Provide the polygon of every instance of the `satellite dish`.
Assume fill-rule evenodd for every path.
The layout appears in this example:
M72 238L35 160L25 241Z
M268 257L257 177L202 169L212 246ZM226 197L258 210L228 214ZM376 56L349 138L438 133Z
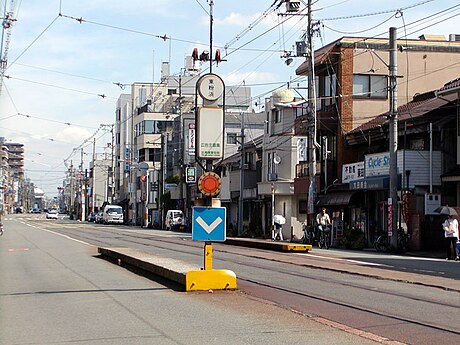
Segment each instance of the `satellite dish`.
M280 164L281 160L281 157L277 154L275 153L273 160L274 163L276 164Z

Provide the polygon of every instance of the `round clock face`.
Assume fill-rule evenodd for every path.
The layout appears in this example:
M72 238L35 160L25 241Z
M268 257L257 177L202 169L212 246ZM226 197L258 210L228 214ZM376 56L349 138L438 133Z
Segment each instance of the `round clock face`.
M224 84L221 78L214 74L207 74L202 77L199 83L198 91L201 97L207 100L211 101L215 101L223 94L224 90Z

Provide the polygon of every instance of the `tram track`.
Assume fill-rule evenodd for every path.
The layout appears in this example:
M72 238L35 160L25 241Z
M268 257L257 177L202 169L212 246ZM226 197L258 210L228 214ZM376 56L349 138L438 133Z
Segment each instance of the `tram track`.
M298 307L312 303L321 303L327 309L341 309L346 314L360 313L366 315L365 318L384 318L390 323L400 323L409 328L414 327L421 328L423 333L429 334L433 332L441 333L448 338L453 337L458 337L460 333L457 329L452 329L436 323L431 323L404 315L392 314L388 312L371 308L355 303L351 303L325 295L278 284L251 276L238 274L238 280L243 293L265 300L309 317L319 316L328 319L335 320L329 315L321 312ZM120 241L132 245L160 249L164 251L177 252L177 246L187 250L183 250L185 254L200 257L203 255L195 250L201 246L192 242L169 238L158 236L147 235L125 230L105 229L101 227L94 229L86 227L96 238L85 232L76 232L71 229L66 229L68 233L97 246L113 246L113 242L108 241L115 237ZM254 249L251 249L251 253L242 253L241 249L237 252L230 250L215 249L215 251L235 256L253 259L275 261L283 265L282 270L253 260L249 265L242 260L219 257L219 261L234 265L244 265L253 269L268 271L260 276L283 275L305 279L313 279L307 272L299 273L296 268L302 267L314 270L315 268L305 265L287 262L276 257L284 254L277 253L265 258L254 254ZM395 291L379 289L349 282L342 279L333 279L329 277L319 277L315 274L314 279L319 282L360 290L364 293L378 294L390 298L398 298L409 304L424 303L437 307L458 308L454 303L448 303L433 299L419 297L412 295ZM289 303L290 298L285 296L290 296L295 301L302 299L301 303ZM101 238L101 232L108 235L106 240ZM284 297L271 298L284 293ZM256 252L264 253L263 249ZM259 293L262 289L265 293Z

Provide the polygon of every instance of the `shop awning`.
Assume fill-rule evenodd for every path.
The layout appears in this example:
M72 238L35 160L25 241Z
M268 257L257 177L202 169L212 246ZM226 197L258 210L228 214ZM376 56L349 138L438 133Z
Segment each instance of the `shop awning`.
M352 196L358 192L356 191L342 191L340 192L335 192L318 196L318 200L317 204L318 206L339 205L348 205Z

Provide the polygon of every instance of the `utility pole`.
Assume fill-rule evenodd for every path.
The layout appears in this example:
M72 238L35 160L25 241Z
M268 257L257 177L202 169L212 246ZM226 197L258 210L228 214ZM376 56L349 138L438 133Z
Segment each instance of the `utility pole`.
M114 202L114 155L114 124L111 125L111 154L110 177L111 175L110 184L110 196L111 204L115 203Z
M70 209L70 213L71 219L74 219L74 215L73 214L74 210L73 203L74 200L73 195L74 191L73 190L73 162L71 159L70 170L70 203L69 201Z
M93 149L92 168L92 173L91 192L91 211L95 212L95 177L96 171L95 167L96 157L95 149L96 145L96 140L97 139L93 138Z
M397 174L397 159L398 139L397 92L397 52L396 31L396 27L391 27L389 31L389 96L390 100L389 129L389 143L390 165L390 187L388 203L388 223L388 232L391 237L390 247L394 250L398 251L398 234L397 223L398 209L397 186L398 179Z
M210 66L209 73L212 73L212 68L213 60L212 56L213 50L213 9L214 1L212 0L210 0L209 4L210 8L210 50L209 54L210 58Z
M180 140L179 142L180 148L179 146L180 168L180 178L179 182L180 192L180 200L181 210L184 211L184 215L188 218L187 211L185 207L184 196L184 175L185 177L184 158L185 155L184 150L185 140L182 113L182 76L180 72L179 77L179 102L178 106L179 120L179 136Z
M243 215L244 201L243 197L244 191L244 170L245 150L244 146L245 142L244 119L244 113L242 112L240 113L241 119L241 144L240 175L240 187L239 189L240 193L239 197L238 216L238 236L242 236L243 232Z
M308 64L308 81L309 85L308 90L308 100L310 112L308 122L308 137L309 163L309 180L310 182L308 192L308 214L311 215L311 221L313 224L314 211L315 213L314 204L317 192L316 189L316 113L316 101L315 78L315 72L313 35L312 16L312 0L308 0L308 13L307 38Z
M83 167L84 164L83 159L84 152L82 147L81 152L81 157L80 176L80 193L81 211L81 215L80 220L83 221L85 220L85 194L85 177Z

